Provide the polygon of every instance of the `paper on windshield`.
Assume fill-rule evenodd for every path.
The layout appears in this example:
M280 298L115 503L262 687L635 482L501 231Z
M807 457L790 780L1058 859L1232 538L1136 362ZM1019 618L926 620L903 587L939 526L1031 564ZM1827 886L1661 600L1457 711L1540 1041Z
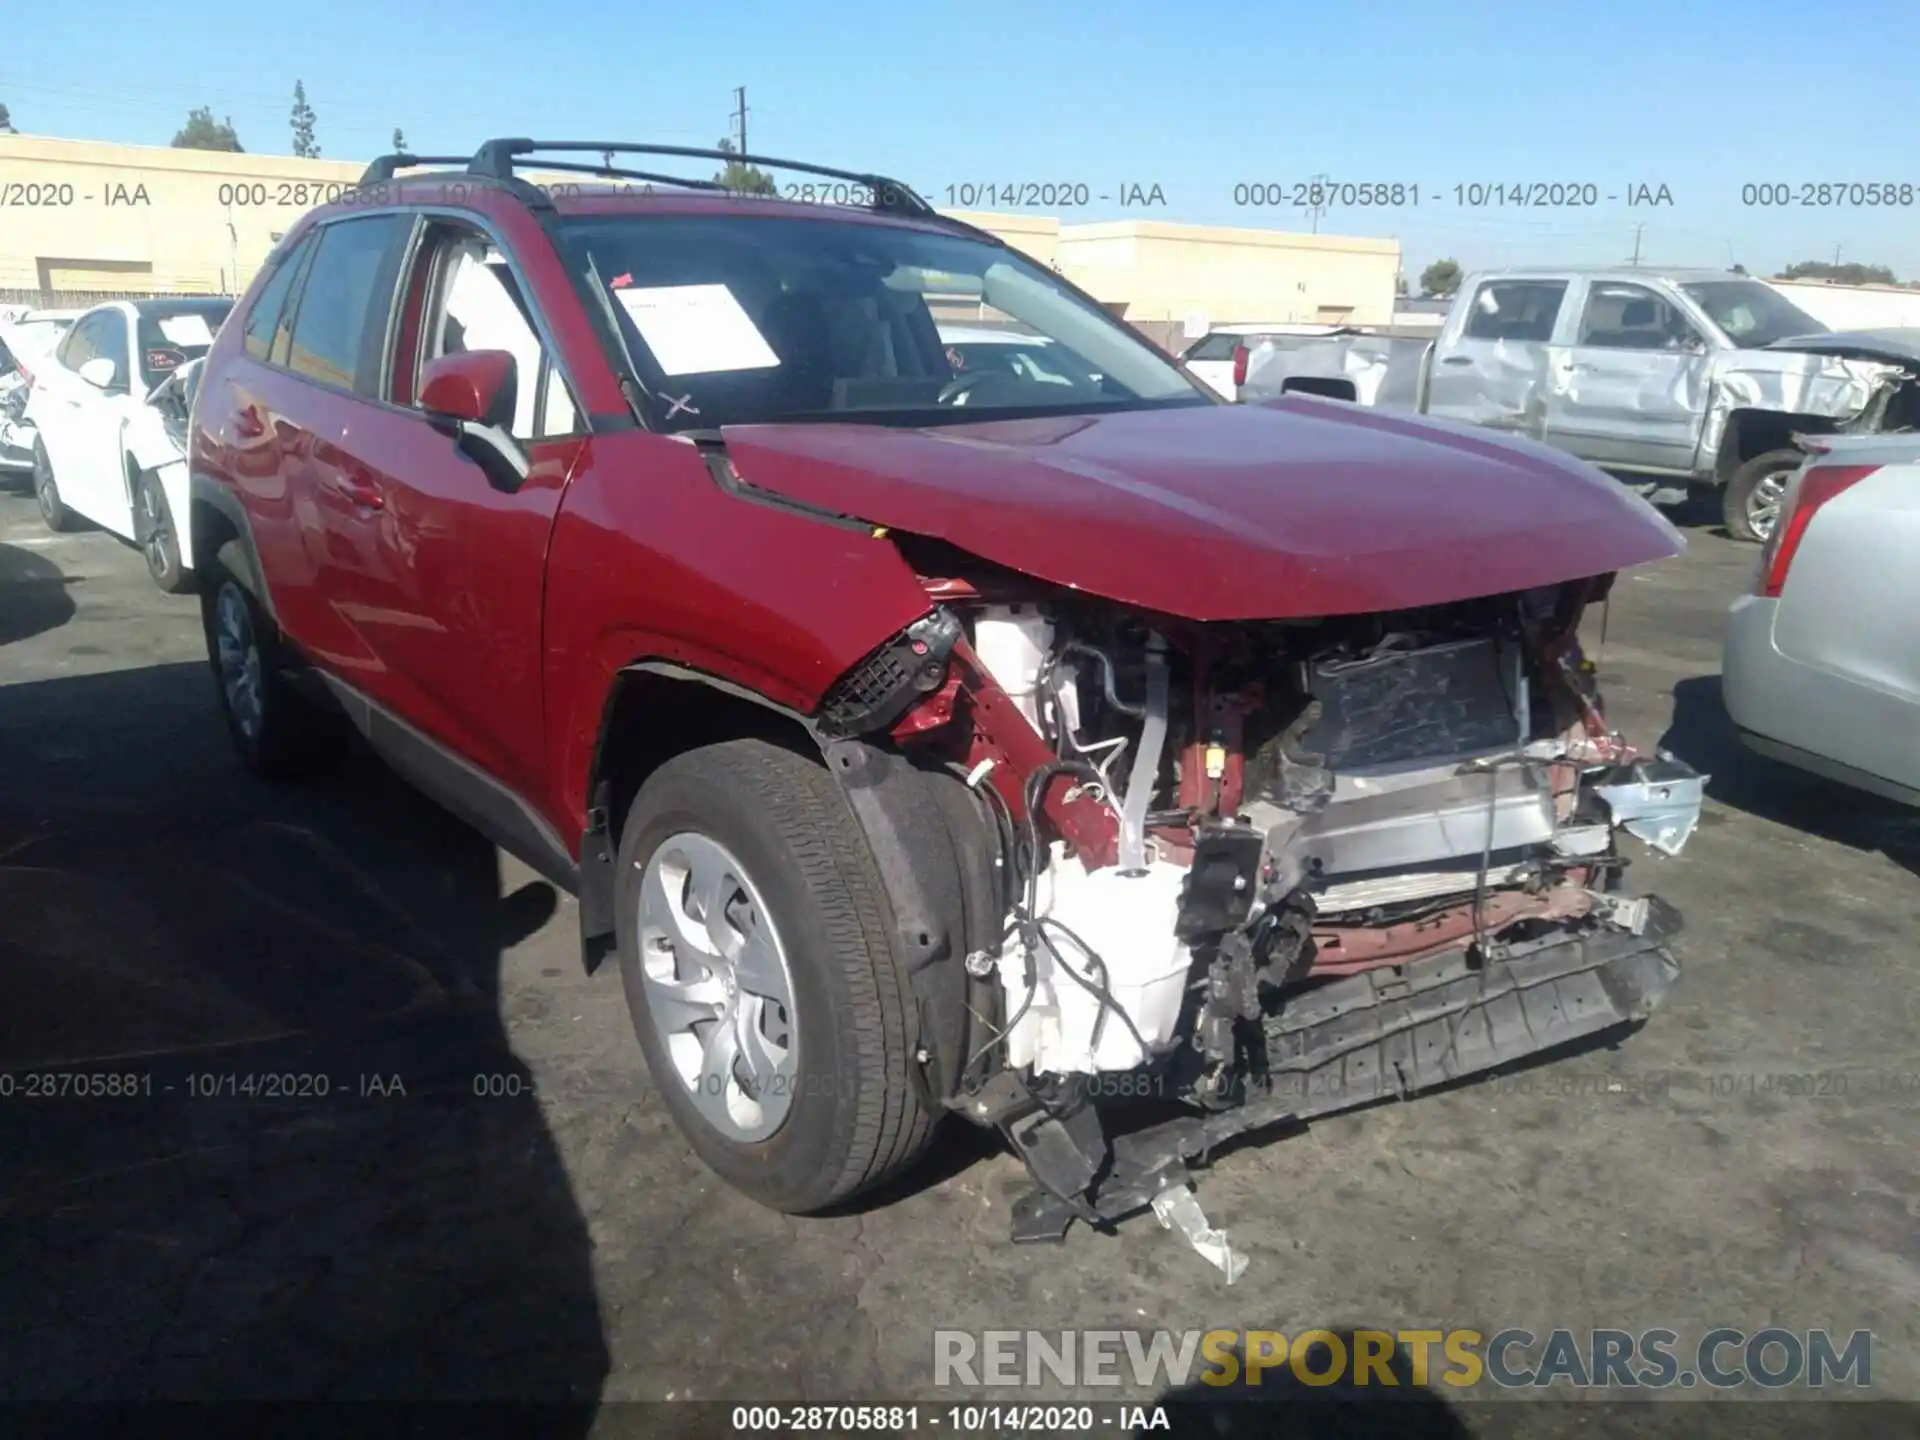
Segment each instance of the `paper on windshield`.
M644 339L665 374L675 376L776 367L781 362L725 284L706 284L662 287L625 287L612 292Z
M187 348L212 346L213 338L212 332L204 315L190 313L159 318L158 324L162 334L173 345Z

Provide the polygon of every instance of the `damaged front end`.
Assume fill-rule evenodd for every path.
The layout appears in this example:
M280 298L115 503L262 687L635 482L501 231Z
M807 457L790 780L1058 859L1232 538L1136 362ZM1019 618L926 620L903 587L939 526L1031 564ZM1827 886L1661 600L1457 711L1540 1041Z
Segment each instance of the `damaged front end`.
M947 1103L979 1123L999 1126L1028 1166L1037 1187L1015 1206L1015 1239L1059 1239L1075 1218L1100 1225L1149 1207L1233 1275L1232 1252L1184 1196L1189 1167L1233 1135L1427 1090L1644 1019L1678 974L1666 945L1679 919L1662 901L1621 895L1617 827L1674 854L1697 823L1701 778L1669 758L1637 756L1608 725L1576 629L1612 576L1397 613L1280 621L1202 623L1153 615L987 567L940 545L913 559L936 606L931 617L829 697L828 732L871 734L966 779L995 853L999 942L965 956L973 1031Z

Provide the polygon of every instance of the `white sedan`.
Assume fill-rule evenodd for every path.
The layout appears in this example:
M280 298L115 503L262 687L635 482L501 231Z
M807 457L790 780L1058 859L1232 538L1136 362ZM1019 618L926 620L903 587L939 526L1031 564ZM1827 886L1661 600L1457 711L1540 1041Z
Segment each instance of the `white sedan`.
M184 527L188 501L180 449L167 425L162 390L174 375L205 355L233 303L228 299L113 301L81 314L53 352L35 367L25 418L34 427L33 460L35 490L45 524L59 532L86 520L141 547L156 585L170 592L189 587L193 562Z
M23 416L34 367L54 348L82 311L11 306L0 308L0 367L0 471L31 470L33 429Z

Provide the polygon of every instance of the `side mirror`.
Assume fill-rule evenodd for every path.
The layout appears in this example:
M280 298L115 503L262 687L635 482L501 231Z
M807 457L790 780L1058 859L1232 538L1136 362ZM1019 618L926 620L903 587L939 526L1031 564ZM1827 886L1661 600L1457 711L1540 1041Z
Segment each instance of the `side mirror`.
M510 494L518 489L530 475L528 456L506 427L511 422L517 391L516 363L511 353L498 350L477 350L442 356L421 367L418 402L432 424L454 437L457 450L478 464L494 487Z
M113 387L117 372L113 361L106 357L95 357L83 363L77 372L81 378L97 388L105 390Z
M478 350L446 355L428 362L420 373L419 404L430 415L447 420L487 426L497 425L510 417L515 394L515 359L508 351Z

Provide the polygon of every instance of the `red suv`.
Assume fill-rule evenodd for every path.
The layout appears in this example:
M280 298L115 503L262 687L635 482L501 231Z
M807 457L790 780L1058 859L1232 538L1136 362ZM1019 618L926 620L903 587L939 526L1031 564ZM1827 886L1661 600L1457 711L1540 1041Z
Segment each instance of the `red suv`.
M1185 1166L1234 1133L1402 1095L1641 1020L1674 979L1671 909L1620 890L1616 827L1676 850L1698 817L1700 779L1665 758L1638 758L1606 723L1576 627L1619 569L1676 553L1678 535L1600 472L1535 444L1305 397L1230 406L1063 278L884 178L750 156L790 197L747 196L626 164L741 159L675 147L499 140L458 161L393 156L286 234L208 356L191 443L193 554L208 557L204 623L227 724L248 766L282 776L320 760L350 724L404 776L575 894L589 958L615 947L636 1032L663 1098L697 1152L741 1191L793 1212L839 1203L910 1165L948 1111L1002 1130L1037 1182L1013 1215L1017 1238L1049 1238L1152 1205L1192 1217ZM1059 364L956 368L946 333L994 331Z

